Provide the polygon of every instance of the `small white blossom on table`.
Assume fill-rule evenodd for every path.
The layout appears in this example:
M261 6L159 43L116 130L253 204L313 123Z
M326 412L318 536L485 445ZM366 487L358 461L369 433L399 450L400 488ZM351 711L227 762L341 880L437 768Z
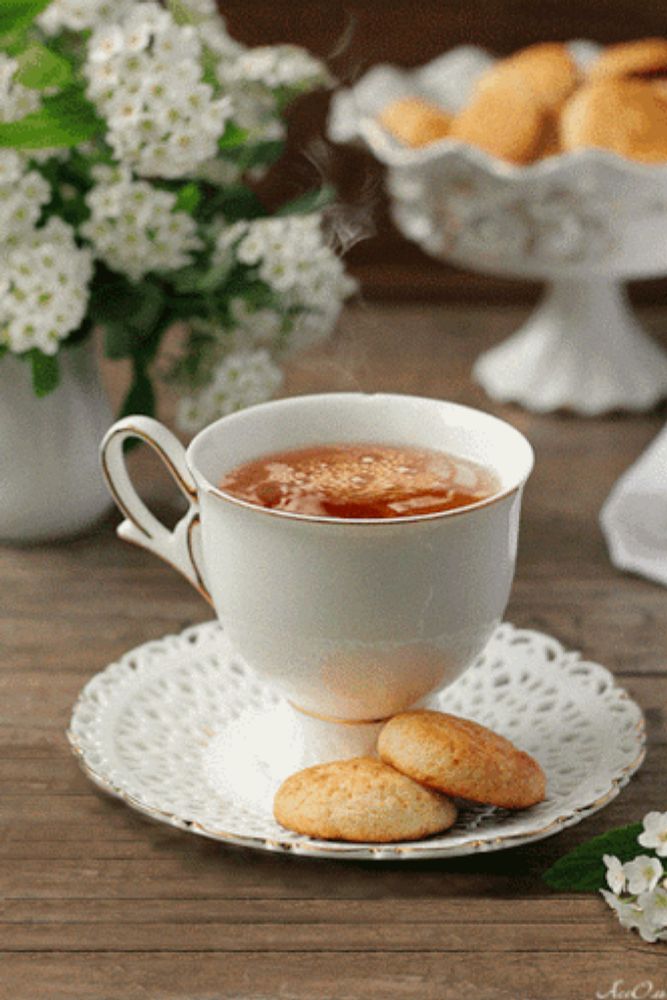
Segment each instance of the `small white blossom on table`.
M606 878L609 889L600 889L602 896L618 917L623 928L636 930L644 941L648 942L667 941L667 878L661 861L656 857L641 854L624 864L615 855L604 855L603 859L606 869ZM638 837L638 844L653 849L662 856L667 856L665 832L667 828L667 813L650 812L643 819L643 830Z
M660 813L653 810L645 816L643 821L644 831L638 836L638 841L642 846L654 849L656 854L661 857L667 857L667 813Z

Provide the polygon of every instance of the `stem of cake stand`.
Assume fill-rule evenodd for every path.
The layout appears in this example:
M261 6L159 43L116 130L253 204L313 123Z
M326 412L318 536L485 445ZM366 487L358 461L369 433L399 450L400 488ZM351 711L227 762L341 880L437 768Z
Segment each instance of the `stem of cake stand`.
M644 411L651 408L667 395L667 354L644 330L631 309L624 288L616 281L604 277L559 279L549 285L540 303L528 320L515 334L477 359L473 371L474 377L492 398L504 402L516 402L533 411L546 412L562 408L591 416L614 410Z

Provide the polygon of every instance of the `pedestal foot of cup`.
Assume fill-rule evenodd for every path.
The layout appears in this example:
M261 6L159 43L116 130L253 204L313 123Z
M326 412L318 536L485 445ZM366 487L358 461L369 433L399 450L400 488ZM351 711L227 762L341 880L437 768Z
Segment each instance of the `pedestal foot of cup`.
M248 710L223 732L213 737L204 752L207 777L216 793L253 807L269 804L281 782L291 774L303 768L328 761L374 754L378 736L384 721L368 723L343 723L326 721L295 709L285 700L269 710L258 711Z

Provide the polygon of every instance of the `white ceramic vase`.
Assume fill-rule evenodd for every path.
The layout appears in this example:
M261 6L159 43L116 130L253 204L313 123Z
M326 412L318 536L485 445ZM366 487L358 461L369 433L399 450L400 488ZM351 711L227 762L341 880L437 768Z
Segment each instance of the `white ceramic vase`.
M0 541L4 543L25 544L65 538L80 534L100 519L110 506L98 459L99 442L112 421L112 414L102 387L91 341L61 350L59 356L61 379L57 388L44 398L37 398L32 390L30 364L6 354L0 361Z

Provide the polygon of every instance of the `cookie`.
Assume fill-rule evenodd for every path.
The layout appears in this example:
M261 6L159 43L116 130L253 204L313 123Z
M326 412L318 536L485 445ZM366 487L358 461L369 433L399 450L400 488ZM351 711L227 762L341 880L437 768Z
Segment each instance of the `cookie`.
M476 95L490 90L507 95L519 94L543 110L555 112L575 90L579 77L577 66L565 45L558 43L541 43L523 49L509 57L498 61L481 76L475 87Z
M453 117L439 107L415 96L398 99L386 106L378 117L379 123L397 139L404 144L416 148L435 142L447 136Z
M380 732L378 748L381 759L414 780L448 795L511 809L525 808L544 800L547 781L540 765L528 754L516 748L510 741L489 729L469 720L443 713L425 710L417 710L398 714L388 721Z
M537 154L537 159L543 159L548 157L557 155L563 152L560 135L560 127L559 116L551 113L547 117L543 130L540 144Z
M457 814L456 807L449 799L420 785L381 761L367 756L313 766L289 776L279 788L274 800L274 814L277 821L290 830L316 838L361 842L387 842L419 839L445 830L453 824Z
M548 123L548 115L541 107L519 90L506 91L492 88L477 92L470 103L455 117L450 130L450 137L471 144L498 158L517 164L528 164L538 157Z
M640 40L623 43L607 47L589 67L588 78L592 81L620 78L634 78L649 81L655 79L667 79L667 38L648 38Z
M560 121L561 144L565 150L594 147L609 150L629 158L644 162L667 162L667 101L653 84L633 79L611 79L586 85L570 99L563 110Z

